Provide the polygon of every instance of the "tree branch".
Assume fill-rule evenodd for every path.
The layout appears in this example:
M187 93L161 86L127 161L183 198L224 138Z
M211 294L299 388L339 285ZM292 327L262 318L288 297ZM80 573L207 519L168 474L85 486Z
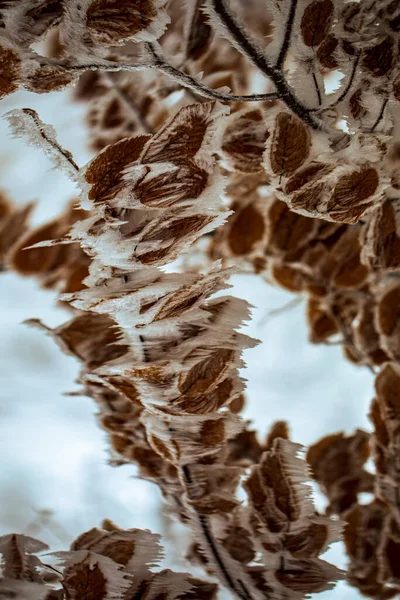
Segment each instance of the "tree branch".
M252 64L257 67L262 74L271 80L275 85L277 93L279 99L283 101L291 111L314 130L319 130L323 128L323 123L312 116L311 110L302 105L296 97L286 81L281 70L275 66L271 65L267 59L263 50L258 44L248 33L243 26L230 11L226 4L226 0L209 0L213 13L223 27L226 35L234 46L243 54L247 57Z
M198 94L206 98L217 100L223 102L241 102L266 101L275 99L280 96L275 92L263 94L235 95L216 91L189 75L161 60L156 59L155 62L139 64L113 63L102 62L79 65L63 64L57 65L68 71L78 72L87 70L113 72L124 71L140 71L148 68L158 70L164 73L184 87L194 90Z
M320 106L322 102L321 92L319 87L317 79L315 74L313 71L312 76L313 80L317 96L318 100L318 105Z
M343 101L349 92L353 83L355 76L357 67L360 59L361 53L359 53L354 61L352 71L348 82L346 86L342 92L336 100L331 104L325 107L313 109L311 109L312 112L316 112L320 113L325 112L333 108Z
M276 64L276 68L281 69L284 65L285 60L290 46L291 36L295 17L297 6L298 0L291 0L290 8L286 25L284 37L279 54Z
M227 587L238 597L242 600L252 600L252 596L242 581L231 576L228 567L226 566L218 548L218 546L214 539L207 517L204 515L196 513L201 530L210 552L214 559L225 581L224 582ZM188 465L182 465L182 474L184 479L187 484L191 485L193 481ZM236 583L239 584L240 588L238 591Z
M390 98L386 97L383 102L378 116L376 120L370 130L370 132L373 132L376 128L382 119L389 99Z

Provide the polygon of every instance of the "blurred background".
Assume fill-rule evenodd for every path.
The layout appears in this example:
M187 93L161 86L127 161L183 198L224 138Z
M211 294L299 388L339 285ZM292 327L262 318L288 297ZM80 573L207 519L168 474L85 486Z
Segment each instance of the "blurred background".
M109 518L121 527L147 528L161 533L172 541L182 532L163 515L158 487L137 478L135 466L111 467L108 463L108 448L106 435L96 423L96 407L90 399L68 393L77 391L78 363L64 354L44 333L22 324L26 318L39 318L52 327L68 319L68 312L56 305L56 292L42 291L35 280L8 273L0 273L0 535L13 531L38 537L55 549L66 548L77 535ZM371 430L367 415L373 392L372 374L365 368L355 367L345 360L339 346L313 346L309 342L303 301L293 302L294 296L269 285L256 276L244 275L233 278L232 294L247 299L253 306L253 317L245 332L262 341L259 346L245 352L248 403L244 416L252 420L262 437L273 421L284 419L289 422L293 440L306 446L324 435L342 430L349 434L357 428ZM38 151L11 137L5 120L0 118L0 187L17 203L38 202L32 221L37 224L56 216L77 192L63 174L52 170L49 160ZM76 162L81 166L92 157L86 143L84 119L85 107L73 102L69 92L39 96L25 92L15 94L0 102L0 115L14 108L30 107L38 111L40 117L55 127L61 144L73 153ZM332 591L316 595L321 600L352 600L360 597L357 591L341 583ZM324 557L342 567L346 566L341 544L335 544ZM323 508L323 497L315 490L317 506Z

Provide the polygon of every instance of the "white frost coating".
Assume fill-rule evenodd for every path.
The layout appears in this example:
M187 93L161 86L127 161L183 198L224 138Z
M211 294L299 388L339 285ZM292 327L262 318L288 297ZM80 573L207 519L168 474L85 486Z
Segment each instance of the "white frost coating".
M65 172L70 179L77 182L77 174L78 168L73 160L72 155L61 147L57 141L54 126L43 123L35 111L31 109L16 109L2 115L8 120L13 136L17 138L23 138L27 141L28 145L41 149L46 155L50 157L56 169L60 169Z

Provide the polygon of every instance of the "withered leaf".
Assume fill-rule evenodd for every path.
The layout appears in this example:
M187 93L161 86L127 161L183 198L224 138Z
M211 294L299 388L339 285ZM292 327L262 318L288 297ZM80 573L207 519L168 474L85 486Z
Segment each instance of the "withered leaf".
M24 24L24 33L30 42L36 38L42 36L49 29L59 23L63 14L63 5L62 0L40 0L32 4L25 12L24 17L27 19L21 19L21 25Z
M375 211L366 228L365 233L363 249L363 262L374 269L397 269L400 265L400 238L398 230L398 215L391 200L387 200Z
M146 265L161 264L171 261L178 253L180 244L184 243L186 239L190 239L190 236L197 234L214 220L214 216L208 215L195 214L192 216L178 216L166 222L157 223L143 235L137 247L135 254L135 258ZM153 250L147 248L150 242L154 247L157 242L157 248Z
M254 559L255 555L254 545L249 531L242 527L234 525L230 530L228 536L222 541L225 548L234 559L245 564L249 563Z
M135 39L139 41L141 33L147 30L153 25L157 24L157 19L160 19L160 26L158 28L158 35L153 37L159 37L163 31L166 21L160 18L160 2L155 2L152 0L92 0L86 12L86 24L87 30L92 39L98 43L106 45L116 45L128 39Z
M98 563L91 566L89 558L79 563L74 564L65 569L63 579L63 587L65 592L66 600L104 600L107 596L107 581Z
M190 414L208 414L217 410L228 403L232 400L233 384L231 378L227 378L209 391L194 397L190 395L183 394L174 400L172 405L181 411Z
M333 15L334 6L332 0L313 0L306 8L303 14L300 25L302 38L306 46L313 47L317 46L325 40L329 30Z
M378 375L375 382L375 386L379 400L386 409L390 420L398 420L400 417L400 374L398 365L394 363L388 363L383 366L382 370Z
M338 579L339 571L331 565L318 559L298 560L289 559L282 568L275 572L276 579L285 586L292 590L303 593L312 593L324 591L331 587L331 582Z
M335 187L331 198L328 205L328 209L343 208L351 208L356 207L372 196L373 196L379 185L379 178L377 170L372 167L366 166L360 170L343 176L338 182Z
M224 420L222 417L221 419L209 420L205 421L202 426L200 434L203 445L204 444L207 446L213 447L222 443L225 439L225 425Z
M266 447L268 450L272 448L274 443L275 439L280 438L285 439L289 439L289 429L287 421L276 421L269 429L266 441Z
M393 93L396 100L400 101L400 74L395 80L393 84Z
M349 105L352 116L356 119L363 119L367 115L367 111L365 107L361 104L362 94L362 89L360 88L355 91L349 98Z
M144 135L125 139L107 147L96 157L90 162L85 172L85 179L92 186L89 192L89 198L95 202L104 202L115 197L123 183L123 170L137 160L145 144L150 138L150 136Z
M189 19L188 30L186 36L186 46L185 51L187 59L196 60L201 58L207 51L212 39L212 30L205 14L201 9L203 4L203 0L195 0L193 8L193 12L189 11L188 15L190 20Z
M7 579L16 580L23 580L41 583L42 579L37 568L41 565L41 561L34 555L48 549L48 546L42 542L28 536L16 534L8 534L0 537L0 553L2 568L2 576Z
M143 205L154 208L168 208L184 202L198 198L206 189L209 177L207 172L192 163L182 164L178 170L173 170L163 174L154 176L149 175L139 182L135 189L135 194Z
M389 336L393 334L400 321L400 286L395 286L384 294L378 303L377 316L378 328L384 335Z
M271 274L275 282L282 287L287 290L293 292L301 292L305 285L306 280L303 273L299 270L289 265L277 262L274 262L271 266Z
M86 366L90 369L96 368L108 362L124 355L127 351L127 346L117 343L120 337L120 333L115 323L108 315L91 312L84 312L58 328L54 332L55 336L60 339L66 350L85 362Z
M284 202L276 199L271 206L268 214L269 220L268 243L268 248L271 252L280 254L295 252L297 251L311 240L312 236L315 232L316 224L315 220L292 212ZM298 176L295 174L288 182L286 189L292 189L290 182ZM299 181L303 181L302 176Z
M34 207L33 203L27 205L22 207L13 207L6 198L0 195L0 271L8 267L10 260L12 264L12 254L14 247L17 247L20 240L28 229L29 219Z
M18 88L21 75L20 68L21 70L21 61L16 51L3 45L0 45L0 99L17 90Z
M333 170L332 166L317 162L312 162L299 170L290 177L286 183L285 190L287 194L292 193L313 182L328 174Z
M338 58L336 56L335 51L338 49L339 41L333 34L329 34L320 45L317 50L316 54L319 61L322 66L327 69L336 69L339 64Z
M58 247L49 247L25 249L39 242L60 238L61 234L60 223L56 220L39 227L35 230L23 236L19 242L14 246L11 260L13 268L24 275L36 274L46 270L54 260L55 256L58 252Z
M195 364L185 375L180 377L179 386L179 390L188 397L194 397L205 392L215 385L226 371L231 366L235 354L233 350L221 348L213 352L206 358Z
M265 143L269 136L261 111L257 110L253 110L238 115L229 126L225 129L222 145L222 149L229 162L229 165L235 170L246 173L255 173L262 170L262 156L264 151Z
M276 174L282 176L288 176L295 172L302 165L309 155L311 144L310 132L306 126L298 119L291 114L282 112L277 115L269 154L272 171Z
M305 557L309 558L314 557L318 557L323 549L325 547L328 535L328 527L322 523L311 523L306 529L294 534L287 534L285 537L285 545L294 557Z
M154 135L149 143L144 150L141 157L141 162L145 163L162 162L168 162L179 163L194 159L203 144L207 130L213 119L218 111L215 102L205 102L203 103L185 106Z
M366 50L362 61L363 67L377 77L381 77L387 74L391 69L395 60L395 43L393 37L387 37L381 42L375 46Z
M270 532L276 533L284 531L288 528L288 523L296 521L300 516L303 509L302 502L304 503L303 486L300 482L302 475L305 481L307 470L305 462L295 456L299 446L277 436L271 449L263 453L259 465L252 468L251 473L245 484L251 505L262 520Z
M262 240L265 231L265 227L263 217L255 207L250 203L231 218L229 230L228 241L230 249L234 255L245 255L251 252L258 241Z

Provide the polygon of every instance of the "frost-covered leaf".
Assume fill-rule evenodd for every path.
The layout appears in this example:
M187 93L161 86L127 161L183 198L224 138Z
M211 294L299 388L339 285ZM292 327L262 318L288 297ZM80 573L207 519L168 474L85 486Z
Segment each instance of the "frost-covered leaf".
M327 36L333 16L334 6L332 0L315 0L309 4L304 11L301 22L301 33L303 41L306 46L313 47L320 45L324 41Z
M309 154L311 144L310 133L307 127L298 119L289 113L281 112L276 117L274 125L269 142L266 155L267 163L273 174L280 176L288 176L294 173L297 169L303 165Z

